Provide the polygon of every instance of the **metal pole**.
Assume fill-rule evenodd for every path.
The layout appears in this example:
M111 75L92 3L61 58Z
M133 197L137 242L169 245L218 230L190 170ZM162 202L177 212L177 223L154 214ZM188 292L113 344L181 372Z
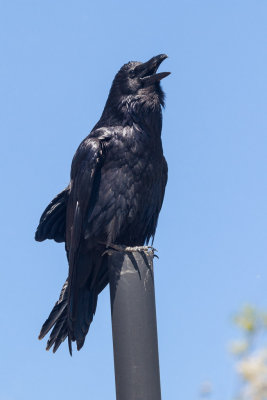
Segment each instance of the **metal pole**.
M109 268L112 324L115 372L116 388L116 400L161 400L157 331L155 301L153 269L153 251L146 254L142 251L125 252L111 251L109 259Z

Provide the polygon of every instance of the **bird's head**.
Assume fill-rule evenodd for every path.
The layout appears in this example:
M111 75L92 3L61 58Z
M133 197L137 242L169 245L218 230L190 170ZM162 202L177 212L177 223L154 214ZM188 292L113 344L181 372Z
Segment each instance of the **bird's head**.
M160 80L164 78L170 74L170 72L166 72L156 73L160 65L168 56L164 54L161 54L152 58L148 61L144 63L138 62L130 62L124 65L117 74L114 80L113 85L117 86L118 89L120 89L121 93L125 95L136 94L143 90L148 88L152 93L158 89Z
M164 72L156 73L160 65L168 56L164 54L161 54L152 58L148 61L144 63L140 62L132 61L124 65L123 66L116 75L113 81L107 104L108 107L116 105L124 101L139 100L143 102L156 102L159 104L164 105L164 94L160 86L160 81L171 73L169 72Z

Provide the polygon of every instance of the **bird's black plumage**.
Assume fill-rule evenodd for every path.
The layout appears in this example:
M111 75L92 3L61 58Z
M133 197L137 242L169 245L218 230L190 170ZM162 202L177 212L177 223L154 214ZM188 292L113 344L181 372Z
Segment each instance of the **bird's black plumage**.
M96 308L98 295L108 283L107 255L103 255L105 248L111 244L134 246L142 246L154 237L160 210L162 205L167 178L167 164L163 155L161 139L162 117L161 108L164 104L164 95L159 81L170 73L156 73L160 64L168 56L158 55L145 63L130 62L122 67L115 77L102 116L91 132L78 147L72 162L70 184L47 207L41 217L35 237L38 242L49 238L65 244L69 266L69 273L58 300L41 330L39 338L42 338L52 329L47 345L47 350L54 345L53 352L68 337L71 352L71 341L76 341L78 350L82 347Z

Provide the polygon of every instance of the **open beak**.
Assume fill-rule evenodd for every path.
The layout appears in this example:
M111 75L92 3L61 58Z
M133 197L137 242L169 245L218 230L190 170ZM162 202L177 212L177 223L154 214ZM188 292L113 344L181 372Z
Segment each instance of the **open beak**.
M135 68L136 76L137 74L144 85L145 86L149 86L159 81L164 78L170 74L170 72L166 72L156 73L161 63L167 58L167 54L161 54L152 58L148 61L139 65Z

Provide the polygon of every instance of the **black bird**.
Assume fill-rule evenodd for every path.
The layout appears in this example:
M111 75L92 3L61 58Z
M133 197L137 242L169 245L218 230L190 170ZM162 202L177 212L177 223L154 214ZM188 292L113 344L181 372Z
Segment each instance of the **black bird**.
M70 184L54 198L42 214L35 236L37 242L52 238L57 242L65 242L69 268L68 277L62 288L59 299L42 327L39 337L41 339L52 329L47 345L47 351L54 345L53 352L57 350L60 344L68 337L70 353L72 341L76 341L78 351L82 346L96 310L98 294L108 285L107 255L103 255L108 245L142 246L154 237L160 210L162 205L167 179L167 164L163 154L161 138L162 120L161 108L164 104L164 95L159 81L170 74L167 72L157 73L158 66L168 57L162 53L145 63L137 62L130 62L124 65L115 76L102 116L89 135L82 141L73 158L71 169Z

